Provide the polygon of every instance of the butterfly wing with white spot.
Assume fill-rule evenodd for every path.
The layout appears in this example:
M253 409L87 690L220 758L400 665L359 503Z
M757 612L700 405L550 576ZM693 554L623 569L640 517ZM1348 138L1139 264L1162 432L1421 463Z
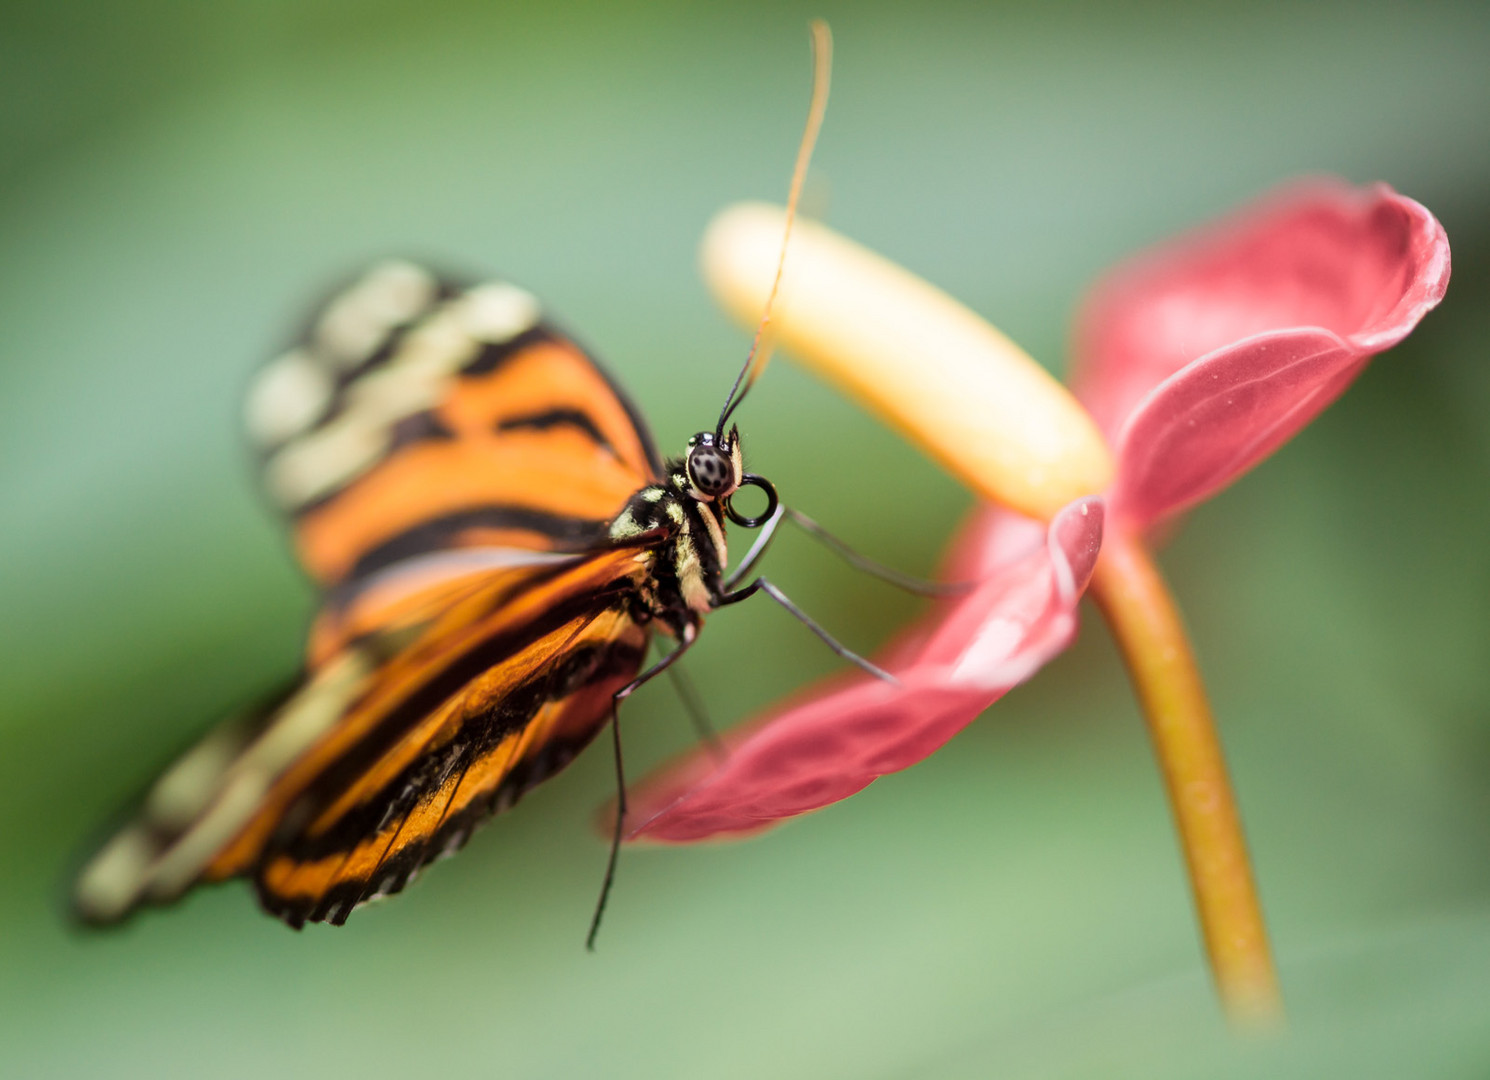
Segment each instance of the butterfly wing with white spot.
M250 436L262 454L265 485L272 499L293 519L298 556L313 578L327 590L349 587L412 557L465 548L495 548L552 553L578 552L592 547L629 496L660 474L659 457L644 422L624 394L585 351L543 319L537 299L517 286L497 281L465 286L404 261L377 264L322 309L301 341L262 371L249 397L246 415Z

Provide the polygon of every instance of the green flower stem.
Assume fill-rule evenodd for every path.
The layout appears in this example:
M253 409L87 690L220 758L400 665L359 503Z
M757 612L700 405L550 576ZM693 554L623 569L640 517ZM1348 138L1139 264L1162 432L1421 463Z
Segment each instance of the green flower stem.
M1141 538L1109 528L1090 589L1120 647L1144 712L1175 818L1211 968L1225 1012L1235 1027L1256 1030L1282 1026L1283 1006L1238 811L1206 694L1181 617L1165 582Z

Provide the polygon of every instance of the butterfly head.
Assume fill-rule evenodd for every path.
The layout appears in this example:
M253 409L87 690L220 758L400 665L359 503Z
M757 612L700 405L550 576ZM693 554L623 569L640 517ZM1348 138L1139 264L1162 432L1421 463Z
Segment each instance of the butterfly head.
M775 513L778 507L778 497L773 485L765 478L744 472L738 427L734 425L722 439L716 432L701 432L690 438L685 462L688 495L699 502L718 503L726 515L737 524L749 528L760 527ZM767 496L767 505L763 513L753 517L741 514L731 504L731 498L741 487L758 487Z

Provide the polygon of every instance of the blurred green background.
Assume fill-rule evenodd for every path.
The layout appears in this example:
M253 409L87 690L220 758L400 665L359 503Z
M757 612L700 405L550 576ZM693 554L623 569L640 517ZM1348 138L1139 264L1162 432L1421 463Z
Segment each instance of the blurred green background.
M143 0L122 4L34 2L0 5L0 1071L4 1076L1481 1077L1490 1074L1490 671L1487 659L1490 443L1490 10L1484 5L868 5L546 5L540 10L454 0ZM960 295L1059 371L1070 313L1091 278L1119 257L1305 171L1388 181L1438 213L1454 245L1455 277L1445 306L1283 453L1193 516L1165 557L1208 674L1242 800L1294 1025L1284 1041L1238 1045L1219 1024L1162 795L1124 675L1101 626L924 765L748 844L627 853L596 956L581 947L605 855L588 818L611 789L609 754L596 749L395 901L298 935L258 913L243 885L207 890L110 935L74 935L59 919L61 884L81 842L194 733L292 668L312 601L254 488L236 423L242 387L319 289L368 257L394 250L507 274L533 288L627 382L670 451L713 415L745 346L698 281L694 246L710 213L738 197L782 197L807 97L807 18L832 20L838 68L812 195L832 223ZM886 562L925 572L968 502L955 484L831 392L780 362L743 411L753 468L774 478L786 498ZM691 666L722 724L835 667L805 631L765 604L715 616ZM853 645L872 649L915 607L791 536L773 556L773 578ZM685 716L662 684L632 702L627 728L633 770L689 743Z

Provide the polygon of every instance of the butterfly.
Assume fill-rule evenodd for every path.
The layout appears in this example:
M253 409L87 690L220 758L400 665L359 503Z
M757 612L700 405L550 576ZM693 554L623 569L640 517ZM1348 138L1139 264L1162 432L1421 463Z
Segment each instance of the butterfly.
M591 942L614 874L625 806L618 707L641 684L668 668L695 642L706 614L761 592L778 601L848 659L888 679L878 668L840 646L763 577L744 583L785 512L770 481L744 470L740 433L730 419L764 365L761 330L713 428L694 435L681 457L663 460L637 408L597 361L547 318L533 294L506 281L464 282L397 259L374 266L320 309L297 344L262 371L248 396L247 423L269 496L290 521L298 559L321 593L300 679L265 705L214 730L160 776L130 820L88 862L75 884L74 910L87 923L116 923L141 906L172 901L198 883L250 877L263 908L297 928L308 922L343 923L358 905L402 890L424 866L461 848L477 826L562 768L610 722L621 802ZM826 100L829 47L826 26L814 24L814 99L793 178L786 236ZM756 545L729 576L726 532L729 524L762 530ZM765 511L746 516L732 502L747 487L765 494ZM653 666L643 667L655 632L675 643Z

